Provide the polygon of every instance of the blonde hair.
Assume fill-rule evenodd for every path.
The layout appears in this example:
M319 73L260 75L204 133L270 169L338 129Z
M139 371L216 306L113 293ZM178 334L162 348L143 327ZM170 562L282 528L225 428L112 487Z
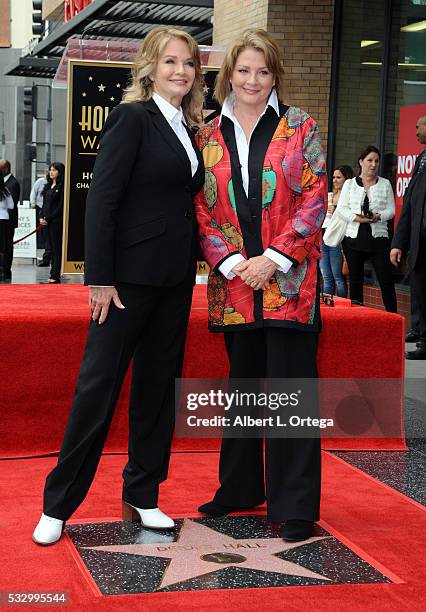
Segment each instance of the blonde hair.
M198 45L194 38L184 31L164 26L151 30L144 39L135 57L131 72L132 80L129 86L125 89L122 101L124 103L149 100L154 92L154 84L150 76L155 69L166 46L172 38L180 39L188 45L191 56L194 62L195 72L195 80L189 93L185 95L182 101L182 110L188 125L198 125L201 120L201 114L204 101L203 91L204 79L201 69L201 60Z
M273 75L275 79L275 88L279 99L282 100L284 96L284 70L281 62L279 50L277 45L273 38L264 30L259 28L244 30L226 50L225 58L217 77L214 92L214 96L222 105L231 91L230 79L239 55L245 48L252 48L261 52L264 54L267 68Z

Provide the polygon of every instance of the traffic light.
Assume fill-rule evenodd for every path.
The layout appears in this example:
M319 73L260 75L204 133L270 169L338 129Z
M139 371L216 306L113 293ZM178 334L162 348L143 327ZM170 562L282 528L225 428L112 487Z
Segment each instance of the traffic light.
M33 35L39 37L43 35L44 31L44 23L42 17L42 0L33 0L32 26L32 31Z
M30 86L25 86L24 89L23 103L24 111L24 115L31 115L35 118L37 118L37 94L38 92L37 85Z
M31 86L25 86L24 88L23 103L24 111L24 115L33 115L33 87Z

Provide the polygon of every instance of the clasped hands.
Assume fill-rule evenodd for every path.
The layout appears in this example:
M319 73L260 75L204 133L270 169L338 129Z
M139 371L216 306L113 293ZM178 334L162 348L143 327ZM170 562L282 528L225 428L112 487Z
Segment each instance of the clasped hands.
M373 213L373 217L365 217L367 216L357 214L355 220L356 221L360 223L375 223L379 221L381 221L381 215L378 213Z
M255 290L263 290L267 289L270 279L278 268L278 265L266 256L260 255L241 262L232 268L232 272L236 275L240 277L242 281Z

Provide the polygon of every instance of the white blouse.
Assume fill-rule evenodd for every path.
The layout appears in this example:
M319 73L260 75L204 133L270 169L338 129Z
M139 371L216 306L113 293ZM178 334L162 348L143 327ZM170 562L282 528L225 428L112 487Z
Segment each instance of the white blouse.
M4 198L0 199L0 220L9 220L9 214L8 210L12 210L14 207L14 202L12 197L10 194L6 194Z
M198 159L190 138L184 124L186 123L183 115L182 108L178 109L171 104L157 93L154 93L152 97L154 101L184 147L191 164L191 168L192 176L194 176L198 168Z

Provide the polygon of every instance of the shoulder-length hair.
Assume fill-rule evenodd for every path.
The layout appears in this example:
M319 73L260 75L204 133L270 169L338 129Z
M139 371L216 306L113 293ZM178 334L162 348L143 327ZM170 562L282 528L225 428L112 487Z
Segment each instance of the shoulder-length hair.
M65 165L60 162L52 162L49 167L49 170L52 168L56 169L59 173L56 181L56 185L58 189L62 189L64 187L65 169ZM52 185L53 181L50 177L49 171L48 171L46 176L47 182L43 188L42 195L49 191Z
M182 101L182 110L187 123L191 125L196 125L200 123L204 97L203 93L204 79L201 69L201 59L198 45L194 38L184 31L164 26L151 30L144 39L135 57L131 72L132 76L131 82L124 92L122 103L126 103L138 101L148 101L154 93L154 83L149 77L155 69L162 54L168 42L173 38L180 39L188 45L191 57L194 61L195 71L195 80L189 93L185 95Z
M258 28L244 30L227 49L225 54L225 58L216 80L214 96L222 105L231 91L230 80L239 55L245 48L252 48L263 53L268 70L273 74L275 81L275 87L279 100L283 101L284 95L284 71L281 60L279 49L275 41L265 30Z
M352 167L348 165L341 165L336 168L345 178L346 179L350 179L354 178L355 175Z

